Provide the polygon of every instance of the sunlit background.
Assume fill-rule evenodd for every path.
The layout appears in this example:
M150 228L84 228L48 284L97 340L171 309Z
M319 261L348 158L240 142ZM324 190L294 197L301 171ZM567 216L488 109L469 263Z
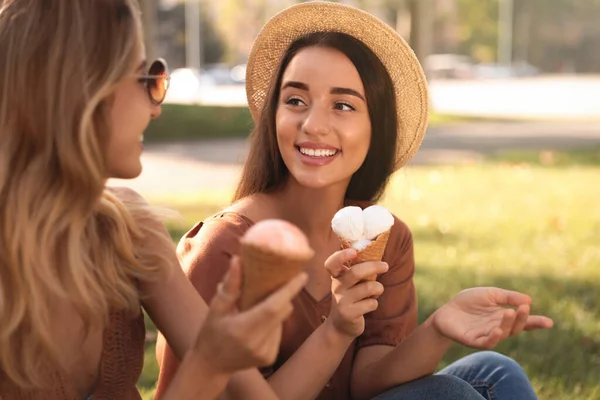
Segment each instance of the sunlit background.
M550 315L557 324L551 331L527 333L502 343L497 350L516 359L527 371L541 399L600 399L600 22L600 0L349 0L339 2L357 6L382 18L411 43L427 74L431 97L430 127L423 146L411 164L396 174L382 203L410 226L415 238L417 269L415 278L419 296L421 321L461 289L476 285L495 285L528 293L533 297L533 312ZM247 150L246 138L252 126L245 97L244 78L247 57L253 41L263 24L281 9L301 1L281 0L142 0L148 58L160 56L168 60L172 73L172 87L160 118L152 122L145 136L144 173L135 180L110 182L135 188L153 204L177 209L184 218L168 223L175 242L194 222L206 218L228 204ZM149 321L146 366L139 385L146 399L151 399L157 374L154 352L155 330ZM471 351L455 345L444 359L442 366Z

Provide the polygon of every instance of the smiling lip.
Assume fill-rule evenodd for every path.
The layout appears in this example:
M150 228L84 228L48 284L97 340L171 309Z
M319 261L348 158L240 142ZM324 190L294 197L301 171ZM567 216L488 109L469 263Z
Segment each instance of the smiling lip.
M331 150L335 150L339 151L339 148L323 143L311 142L301 142L294 145L298 148L303 148L318 149Z
M296 150L301 162L309 166L323 166L328 164L332 162L341 152L341 150L337 148L323 143L307 142L303 142L295 145ZM335 150L336 154L332 156L311 156L300 153L300 148L312 149L317 150Z

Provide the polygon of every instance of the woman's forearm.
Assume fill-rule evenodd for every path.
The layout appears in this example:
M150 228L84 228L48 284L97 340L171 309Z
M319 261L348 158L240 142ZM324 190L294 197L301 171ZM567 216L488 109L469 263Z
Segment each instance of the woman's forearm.
M163 400L215 400L225 388L231 375L224 373L220 373L214 370L206 360L200 360L192 354L187 354L184 359L171 383L166 391L165 395L160 398Z
M226 388L219 400L278 400L279 398L257 369L253 368L248 370L238 372L232 375Z
M352 342L352 338L341 336L330 323L326 322L320 326L286 362L273 375L268 378L268 382L281 399L300 400L316 398L338 367Z
M450 346L452 341L440 335L431 324L431 316L398 346L382 350L387 353L379 356L375 353L377 349L361 349L355 361L351 388L354 399L370 398L396 386L431 374L435 371L440 361ZM368 361L370 356L376 361ZM374 351L369 355L370 350Z

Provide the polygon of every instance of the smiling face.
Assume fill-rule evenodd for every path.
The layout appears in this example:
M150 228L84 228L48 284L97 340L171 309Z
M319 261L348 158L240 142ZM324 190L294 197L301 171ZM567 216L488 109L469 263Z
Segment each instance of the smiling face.
M150 120L159 116L161 112L161 106L151 102L144 82L137 77L144 73L146 68L145 55L143 50L137 60L137 69L121 82L115 92L111 110L111 132L106 157L109 177L127 179L135 178L142 172L141 156L143 148L142 142L144 131L147 127ZM143 48L140 42L139 48Z
M283 160L291 175L301 186L312 188L322 188L338 184L347 186L353 174L360 168L368 152L371 138L371 126L364 88L360 75L354 65L342 52L331 48L314 46L302 49L293 57L282 76L275 122L278 147Z

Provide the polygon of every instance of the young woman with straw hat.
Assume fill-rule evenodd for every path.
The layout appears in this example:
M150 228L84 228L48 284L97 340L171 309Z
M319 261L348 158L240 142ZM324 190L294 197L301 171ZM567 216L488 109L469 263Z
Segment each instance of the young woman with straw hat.
M239 263L233 259L231 271L213 300L210 310L183 274L168 232L146 203L132 191L106 188L108 177L133 178L141 172L142 134L151 118L158 118L169 81L167 65L160 59L146 65L136 0L0 0L0 226L0 400L82 400L122 400L141 399L136 386L143 365L145 333L142 305L184 363L166 397L170 399L215 399L235 371L272 364L278 348L282 320L291 312L291 300L299 291L305 279L301 275L267 300L245 313L232 313L241 279ZM239 390L257 392L257 398L276 398L270 386L260 377Z
M529 315L531 299L527 295L497 288L476 288L463 291L417 327L417 305L413 279L414 267L413 242L409 228L396 218L381 262L365 262L346 269L343 264L356 256L354 249L339 251L340 244L329 223L336 212L344 206L355 205L365 208L379 199L392 173L407 163L419 148L426 130L428 111L427 85L422 70L411 49L398 34L380 20L355 8L330 2L308 2L288 8L271 19L259 33L248 60L246 86L249 105L256 126L251 136L250 149L232 206L192 228L179 243L180 258L189 278L206 300L211 299L232 255L237 253L239 239L255 222L276 217L297 224L309 238L316 255L306 266L310 282L294 301L295 309L285 326L277 362L262 371L281 399L372 399L473 399L477 398L532 399L536 397L523 369L512 360L494 352L480 352L463 359L432 376L452 341L476 348L489 349L506 338L526 330L552 327L550 318ZM172 354L157 347L162 366L159 388L168 382L177 365ZM380 274L376 282L363 279L373 274Z

